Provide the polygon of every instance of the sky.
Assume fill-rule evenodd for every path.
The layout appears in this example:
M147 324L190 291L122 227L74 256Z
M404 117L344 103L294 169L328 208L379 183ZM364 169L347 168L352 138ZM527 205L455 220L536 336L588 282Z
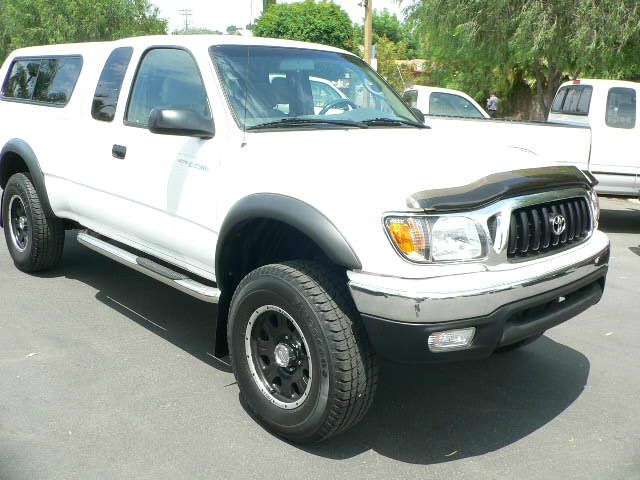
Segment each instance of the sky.
M151 0L151 2L160 8L161 16L169 20L169 31L171 32L179 28L184 28L184 18L180 14L180 9L192 9L192 14L189 26L208 28L214 30L226 31L227 26L233 25L243 27L261 14L262 6L262 0ZM359 6L360 0L333 0L346 10L354 22L362 23L364 14L364 8ZM401 9L397 0L373 0L373 9L380 10L385 8L401 17ZM279 3L291 3L297 0L278 0Z

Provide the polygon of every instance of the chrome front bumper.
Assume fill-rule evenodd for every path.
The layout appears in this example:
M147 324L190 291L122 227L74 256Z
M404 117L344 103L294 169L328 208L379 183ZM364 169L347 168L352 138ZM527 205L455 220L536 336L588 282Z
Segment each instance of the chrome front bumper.
M398 322L429 324L486 316L492 313L502 306L554 290L578 281L601 270L606 272L609 256L609 240L602 232L596 231L587 242L561 253L530 261L488 267L483 271L471 273L415 279L388 277L361 272L348 271L350 292L360 313Z

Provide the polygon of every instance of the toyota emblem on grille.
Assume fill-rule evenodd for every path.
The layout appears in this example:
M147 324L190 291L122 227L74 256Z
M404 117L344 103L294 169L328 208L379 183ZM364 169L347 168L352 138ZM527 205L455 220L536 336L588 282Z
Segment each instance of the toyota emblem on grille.
M554 234L558 236L562 235L566 229L566 219L564 215L559 214L551 217L550 220L551 228Z

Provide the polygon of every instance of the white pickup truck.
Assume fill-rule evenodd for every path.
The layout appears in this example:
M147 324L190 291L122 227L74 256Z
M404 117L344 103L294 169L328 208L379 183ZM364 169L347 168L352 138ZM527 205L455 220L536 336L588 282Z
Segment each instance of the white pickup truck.
M462 134L467 138L477 139L477 148L490 150L500 145L523 149L558 165L572 165L589 172L599 181L596 190L599 194L640 197L640 156L637 152L640 147L640 122L636 121L640 106L636 99L640 84L627 81L582 79L566 82L558 89L546 122L532 122L491 119L476 102L463 92L433 87L416 86L404 91L403 98L410 106L418 107L426 116L426 123L440 132L451 134ZM557 127L575 127L570 129Z
M590 134L589 141L590 149L587 168L599 181L596 191L605 195L640 196L640 122L637 121L640 105L637 100L640 84L633 82L610 80L579 79L564 83L559 89L552 104L548 118L549 123L589 127ZM576 162L577 167L584 168L584 162Z
M77 241L99 253L208 303L218 303L215 354L222 356L229 350L233 370L246 405L271 431L297 442L318 442L352 427L363 417L375 396L377 355L404 362L434 362L481 358L525 344L598 302L603 294L609 258L609 239L597 229L599 213L593 178L574 167L548 166L524 147L478 147L484 133L475 129L447 131L428 129L392 89L356 55L326 46L268 39L221 36L161 36L133 38L112 42L33 47L12 52L0 71L0 163L1 211L7 248L17 268L28 273L54 268L61 258L66 230L78 230Z

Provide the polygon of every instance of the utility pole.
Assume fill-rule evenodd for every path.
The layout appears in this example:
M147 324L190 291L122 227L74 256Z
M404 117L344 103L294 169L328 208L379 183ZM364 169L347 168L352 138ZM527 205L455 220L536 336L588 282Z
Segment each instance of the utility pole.
M373 31L372 14L373 13L372 4L373 0L362 0L365 8L364 31L364 59L367 63L371 65L372 61L372 29Z
M185 25L184 30L185 34L189 29L189 20L192 15L192 10L190 9L181 9L180 11L179 9L180 15L184 17Z

